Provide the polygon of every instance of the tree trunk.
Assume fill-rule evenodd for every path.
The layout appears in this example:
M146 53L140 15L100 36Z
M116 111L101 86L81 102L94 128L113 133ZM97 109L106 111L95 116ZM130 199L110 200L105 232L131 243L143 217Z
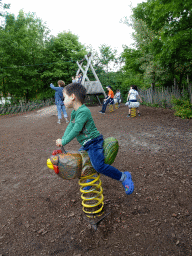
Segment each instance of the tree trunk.
M26 93L26 103L28 103L29 97L29 90L27 88Z
M189 86L189 90L190 102L192 105L192 83L189 83L188 88Z
M179 89L182 90L182 82L183 74L180 74ZM183 86L184 86L184 85L183 84Z
M177 89L177 82L175 77L174 80L174 88L177 92L178 87Z

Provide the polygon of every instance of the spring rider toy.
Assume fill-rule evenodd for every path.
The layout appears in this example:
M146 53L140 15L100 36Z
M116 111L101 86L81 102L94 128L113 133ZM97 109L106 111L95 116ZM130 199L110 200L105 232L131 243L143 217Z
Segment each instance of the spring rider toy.
M66 152L63 147L59 150L53 151L52 155L47 161L47 167L53 170L60 178L69 180L74 179L79 179L79 181L81 196L82 201L83 211L88 218L93 218L101 216L104 212L104 204L103 189L101 185L100 174L92 167L89 156L87 151L74 151ZM114 161L118 151L119 146L117 139L111 137L105 139L103 146L104 151L105 163L111 165ZM97 225L105 216L96 223L90 222L96 230Z
M136 117L136 107L137 109L140 105L140 103L138 102L132 102L128 101L128 103L127 101L125 105L127 105L131 110L131 117Z

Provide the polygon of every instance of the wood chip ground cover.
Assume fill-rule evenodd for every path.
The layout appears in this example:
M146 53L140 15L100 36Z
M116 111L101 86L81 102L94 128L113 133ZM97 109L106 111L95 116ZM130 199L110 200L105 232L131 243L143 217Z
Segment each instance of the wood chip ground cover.
M113 165L120 170L131 172L136 189L132 195L127 196L119 182L103 176L101 178L104 191L105 211L110 213L98 226L96 232L88 221L84 219L81 203L78 180L69 181L58 178L54 172L47 168L46 162L53 150L57 149L54 141L62 136L68 124L63 121L61 125L57 124L56 106L44 107L39 111L34 111L18 115L0 116L0 142L1 156L0 160L1 172L1 218L0 255L70 255L74 256L99 255L134 255L138 256L157 255L192 255L192 206L191 202L192 194L192 120L183 120L173 115L173 111L168 109L158 109L141 106L141 117L127 118L128 107L122 106L110 114L107 110L105 115L99 115L100 106L90 107L96 126L105 138L113 136L118 139L120 148L115 161ZM80 146L76 140L66 146L66 150L78 150ZM67 112L70 116L71 109Z

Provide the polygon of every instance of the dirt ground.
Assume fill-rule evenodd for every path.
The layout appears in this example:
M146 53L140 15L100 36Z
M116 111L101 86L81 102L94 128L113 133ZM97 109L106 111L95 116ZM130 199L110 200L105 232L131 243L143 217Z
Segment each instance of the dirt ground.
M0 160L1 186L1 216L0 255L20 256L57 255L82 256L110 256L133 255L137 256L192 255L192 155L192 120L183 120L174 116L172 110L141 106L140 110L142 115L135 118L127 118L127 107L123 106L111 113L107 110L105 115L99 114L100 106L90 107L96 126L105 138L113 136L118 139L120 148L113 166L122 171L130 171L135 185L135 192L127 197L120 182L101 175L106 213L110 213L99 224L96 231L85 217L82 208L78 180L74 179L69 181L61 179L51 170L47 168L46 162L54 149L56 149L55 140L62 137L67 125L63 120L61 125L57 124L56 107L50 106L37 111L30 112L20 115L0 116L0 148L1 156ZM68 150L78 150L80 146L75 139L64 148ZM72 110L68 110L69 115Z

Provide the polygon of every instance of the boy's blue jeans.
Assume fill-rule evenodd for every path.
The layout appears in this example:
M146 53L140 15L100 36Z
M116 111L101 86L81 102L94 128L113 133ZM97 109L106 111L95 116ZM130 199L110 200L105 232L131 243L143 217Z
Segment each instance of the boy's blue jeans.
M83 146L79 149L79 151L84 150L86 150L88 153L92 165L96 171L109 177L120 181L122 174L119 170L112 166L104 163L103 143L104 141L103 136L101 135L98 136L98 137L89 141Z
M58 119L62 119L61 112L62 109L65 118L69 117L68 116L65 108L65 105L63 105L57 104L58 118Z
M102 112L105 113L107 105L109 104L113 104L114 103L114 99L110 98L108 100L104 102L102 108Z

